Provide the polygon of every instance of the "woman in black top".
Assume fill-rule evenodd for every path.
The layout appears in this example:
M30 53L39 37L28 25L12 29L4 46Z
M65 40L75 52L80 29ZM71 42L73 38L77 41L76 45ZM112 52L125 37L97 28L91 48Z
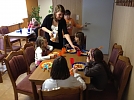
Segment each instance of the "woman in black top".
M63 34L62 34L64 31L64 35L67 40L71 46L73 48L77 48L77 47L73 45L73 44L68 33L66 25L66 22L64 18L65 9L64 8L62 5L57 5L55 8L54 14L47 15L44 20L41 26L43 28L41 29L45 31L45 36L47 39L48 43L54 47L55 48L61 49L63 46Z

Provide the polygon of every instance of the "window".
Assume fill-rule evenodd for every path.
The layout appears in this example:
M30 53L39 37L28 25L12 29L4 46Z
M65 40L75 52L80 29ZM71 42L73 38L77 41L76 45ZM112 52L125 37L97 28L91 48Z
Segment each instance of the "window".
M0 26L8 26L23 22L23 19L28 17L27 13L26 0L0 0Z

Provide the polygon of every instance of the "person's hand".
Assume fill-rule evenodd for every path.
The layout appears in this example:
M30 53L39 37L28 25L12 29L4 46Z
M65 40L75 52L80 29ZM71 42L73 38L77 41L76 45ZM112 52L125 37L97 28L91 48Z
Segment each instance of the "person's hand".
M70 45L69 44L65 44L65 45L66 48L70 48Z
M54 59L55 58L54 54L49 54L50 58L50 59Z
M93 56L92 55L93 49L90 49L88 53L90 60L93 60Z
M78 47L74 45L71 46L73 49L80 50L79 47Z
M91 57L87 56L86 62L90 62L90 58Z
M53 37L53 32L51 30L49 33L50 37Z
M73 68L73 73L77 73L78 69L77 71L77 68Z

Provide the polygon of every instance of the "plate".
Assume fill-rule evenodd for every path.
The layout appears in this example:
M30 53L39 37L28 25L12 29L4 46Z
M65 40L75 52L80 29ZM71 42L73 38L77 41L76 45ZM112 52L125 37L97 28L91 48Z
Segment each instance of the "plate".
M81 55L83 56L87 56L88 52L88 50L82 50Z
M68 49L67 52L69 53L73 53L71 54L76 53L76 50L74 49Z
M86 64L83 62L76 62L72 65L75 69L76 67L79 71L83 71L85 67Z
M47 70L47 67L50 68L52 67L52 62L44 62L40 63L40 65L41 68L46 68Z

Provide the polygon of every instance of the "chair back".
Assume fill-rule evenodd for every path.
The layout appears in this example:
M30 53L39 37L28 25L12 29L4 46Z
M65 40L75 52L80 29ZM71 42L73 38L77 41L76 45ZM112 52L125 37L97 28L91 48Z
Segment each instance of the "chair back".
M108 64L112 72L113 72L114 68L115 65L119 56L119 55L123 55L122 45L121 47L121 45L117 45L117 44L116 42L113 46L111 54L109 59Z
M4 52L4 39L1 35L0 37L0 50L3 50Z
M122 98L123 93L125 88L128 81L129 76L132 69L132 64L131 66L130 61L128 57L123 56L119 56L119 57L116 63L115 67L113 71L114 81L115 79L115 84L117 88L118 92L118 96L117 100L121 100Z
M7 26L3 26L1 27L0 28L1 34L4 35L9 33L8 27Z
M32 43L26 43L24 46L24 54L25 54L29 67L31 64L31 63L35 62L35 51L34 44Z
M18 77L22 74L26 72L30 73L30 71L29 71L27 62L25 58L22 50L18 51L11 51L7 57L3 59L5 60L4 61L6 65L8 72L9 76L14 87L16 86L16 81Z
M39 90L39 94L40 100L82 100L82 94L83 90L79 87L74 87L70 88L60 88L55 90L49 91L45 91Z
M6 55L7 53L7 52L20 50L21 46L13 46L13 44L11 44L10 39L8 35L4 35L4 51Z
M39 28L38 31L38 36L40 36L44 37L45 36L45 32L41 29L43 28Z

